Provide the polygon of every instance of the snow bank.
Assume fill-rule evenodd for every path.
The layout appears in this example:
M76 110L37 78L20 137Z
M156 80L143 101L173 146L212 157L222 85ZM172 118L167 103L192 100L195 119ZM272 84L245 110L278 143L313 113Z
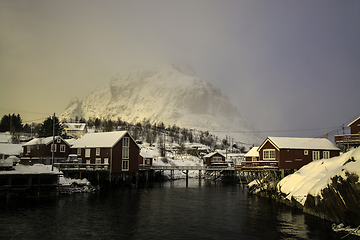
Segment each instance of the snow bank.
M346 172L356 174L360 176L360 153L360 148L356 148L340 156L328 159L317 160L306 165L293 174L287 176L278 183L277 188L281 195L285 195L286 199L290 200L294 199L302 205L304 206L308 195L309 194L313 196L321 196L321 191L331 183L331 179L335 176L340 176L344 179L347 179Z
M52 166L50 165L38 164L30 165L26 165L18 164L13 168L16 170L8 171L1 171L0 174L12 174L17 173L21 174L25 173L29 174L48 173L61 173L55 166L52 172Z

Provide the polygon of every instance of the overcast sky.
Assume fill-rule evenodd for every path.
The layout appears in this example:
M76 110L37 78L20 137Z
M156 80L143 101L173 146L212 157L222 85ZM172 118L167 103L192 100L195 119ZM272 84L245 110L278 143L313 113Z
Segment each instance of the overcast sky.
M54 113L60 115L74 96L81 100L99 85L110 81L111 77L128 64L139 61L157 61L161 59L178 59L190 64L199 77L205 79L221 90L247 119L267 135L316 137L360 116L360 0L354 0L217 0L146 0L142 1L72 0L45 1L35 0L0 0L0 115L19 112L24 121L45 118ZM285 130L319 129L310 131L287 131Z

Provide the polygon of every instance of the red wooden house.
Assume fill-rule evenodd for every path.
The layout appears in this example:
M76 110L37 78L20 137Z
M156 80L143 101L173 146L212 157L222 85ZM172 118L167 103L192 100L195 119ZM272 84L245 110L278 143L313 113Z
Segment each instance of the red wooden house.
M254 162L259 161L259 156L258 147L253 147L244 155L246 163L247 162Z
M124 172L133 173L139 171L139 157L140 149L134 140L127 131L115 131L113 132L91 133L86 134L81 138L75 141L71 148L71 154L78 154L78 160L80 163L93 164L109 164L110 173L120 173Z
M141 152L139 158L139 165L143 167L148 167L152 166L153 160L153 156L149 154L146 152Z
M40 163L48 165L52 163L52 150L51 150L53 142L53 136L45 138L36 138L22 145L23 151L21 158L21 164L31 164ZM55 163L63 161L66 159L70 152L70 144L59 136L55 136L54 153L54 161Z
M207 166L218 166L227 165L225 156L218 152L213 152L208 154L203 157L203 164Z
M270 166L277 167L280 169L298 169L314 160L325 159L334 157L340 155L340 149L327 139L323 138L301 138L279 137L268 137L262 144L258 149L259 155L259 162L263 163L263 166Z
M356 147L360 146L360 117L359 117L356 119L347 126L350 127L350 133L352 134L336 135L335 138L335 142L337 146L341 146L344 150L348 149L351 147Z

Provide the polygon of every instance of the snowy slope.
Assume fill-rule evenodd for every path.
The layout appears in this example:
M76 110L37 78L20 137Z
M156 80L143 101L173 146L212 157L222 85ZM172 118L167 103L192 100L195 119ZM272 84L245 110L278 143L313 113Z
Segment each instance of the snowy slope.
M253 130L252 124L251 126L240 113L219 90L206 81L197 77L189 65L183 64L160 64L147 67L123 71L111 79L110 83L103 86L98 87L83 100L73 99L61 117L66 119L78 117L88 118L121 119L133 123L141 121L145 118L150 120L153 124L163 122L166 126L175 124L180 127L193 128L210 132L223 138L227 135L230 135L238 141L256 143L260 140L253 134L248 132Z

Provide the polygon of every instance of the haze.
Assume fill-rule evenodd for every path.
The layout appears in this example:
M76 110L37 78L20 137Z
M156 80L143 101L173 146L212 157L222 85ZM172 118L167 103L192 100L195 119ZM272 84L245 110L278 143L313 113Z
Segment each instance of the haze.
M354 0L343 1L317 0L244 0L228 1L192 0L110 1L74 0L48 1L0 0L0 114L20 113L24 122L42 119L55 113L60 115L74 96L81 100L99 85L106 83L120 70L132 64L145 63L176 59L189 63L198 75L220 89L240 111L264 135L317 137L357 118L360 114L360 1Z

